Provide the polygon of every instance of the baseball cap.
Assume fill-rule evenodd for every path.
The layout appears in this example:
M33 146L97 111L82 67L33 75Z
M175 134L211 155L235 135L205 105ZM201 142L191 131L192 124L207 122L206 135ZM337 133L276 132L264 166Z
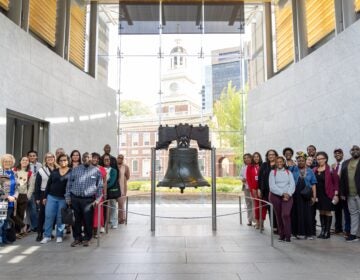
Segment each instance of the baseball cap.
M334 153L339 152L339 153L343 153L343 150L340 148L335 148L334 151Z

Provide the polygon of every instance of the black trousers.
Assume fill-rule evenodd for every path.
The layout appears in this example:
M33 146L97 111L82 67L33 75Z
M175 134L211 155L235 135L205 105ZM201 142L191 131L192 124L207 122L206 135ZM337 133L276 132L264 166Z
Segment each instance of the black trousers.
M313 236L316 236L316 226L317 224L316 217L317 203L314 203L311 207L311 232Z
M342 214L343 206L344 201L340 199L338 203L336 204L334 208L335 208L335 232L339 233L343 232Z
M94 210L93 206L94 198L83 198L79 197L71 196L71 205L74 212L75 219L75 223L73 227L73 235L74 239L80 241L85 240L90 241L93 235L93 220ZM81 228L84 223L84 237L82 237L82 232Z
M40 235L41 234L44 232L45 214L45 206L42 202L45 196L45 192L43 190L41 193L41 198L39 204L37 205L38 213L38 224L37 231Z

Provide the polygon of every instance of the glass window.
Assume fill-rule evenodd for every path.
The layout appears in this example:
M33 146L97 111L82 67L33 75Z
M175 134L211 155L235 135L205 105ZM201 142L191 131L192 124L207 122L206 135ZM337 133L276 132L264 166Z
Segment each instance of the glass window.
M161 164L161 160L157 159L155 163L156 167L155 166L156 171L160 171L162 167Z
M132 136L132 146L139 146L139 134L137 133L133 133Z
M126 146L127 140L127 134L125 133L123 134L121 134L120 138L121 136L121 146Z
M138 172L138 160L133 160L132 163L132 172Z
M143 134L143 145L145 146L149 146L150 144L150 133L148 132L144 133Z
M142 162L142 176L145 177L149 177L151 172L151 168L150 159L143 159Z

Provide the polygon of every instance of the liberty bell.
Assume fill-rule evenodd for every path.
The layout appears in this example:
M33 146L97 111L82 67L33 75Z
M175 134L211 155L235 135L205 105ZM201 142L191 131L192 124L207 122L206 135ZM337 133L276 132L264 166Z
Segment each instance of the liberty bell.
M200 149L211 149L211 144L209 141L209 128L205 126L194 127L188 124L180 124L173 127L165 126L167 127L159 126L159 140L157 143L156 149L167 149L173 140L177 140L177 147L169 150L168 168L162 181L159 182L157 186L174 187L179 187L182 194L186 187L211 186L203 177L200 171L198 163L198 150L195 148L190 148L190 139L196 140Z

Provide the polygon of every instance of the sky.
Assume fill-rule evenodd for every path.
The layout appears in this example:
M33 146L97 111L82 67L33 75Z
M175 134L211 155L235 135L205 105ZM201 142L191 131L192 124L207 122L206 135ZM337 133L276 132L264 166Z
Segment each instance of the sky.
M211 65L211 50L233 47L238 47L240 44L240 38L239 34L235 34L187 35L182 34L168 35L162 35L160 40L160 36L156 35L122 35L120 39L117 33L117 26L110 26L109 73L109 86L117 90L120 84L121 100L131 99L141 101L150 107L155 107L159 100L159 93L161 84L159 76L165 74L170 67L170 60L169 56L171 49L177 45L176 39L180 39L180 45L186 49L188 56L187 60L189 71L199 90L204 82L204 71L202 66ZM121 52L122 56L120 68L121 75L119 80L119 61L116 56L118 44L121 46ZM164 57L161 61L161 74L159 64L160 59L158 58L159 48L160 44ZM202 45L205 56L203 60L198 58ZM249 30L247 30L243 40L249 40ZM199 103L201 98L199 94Z

